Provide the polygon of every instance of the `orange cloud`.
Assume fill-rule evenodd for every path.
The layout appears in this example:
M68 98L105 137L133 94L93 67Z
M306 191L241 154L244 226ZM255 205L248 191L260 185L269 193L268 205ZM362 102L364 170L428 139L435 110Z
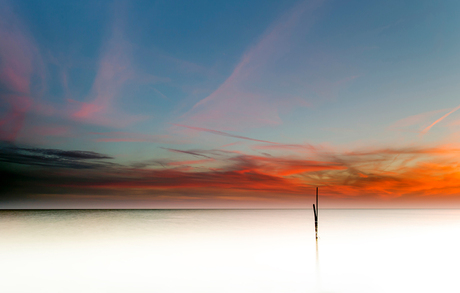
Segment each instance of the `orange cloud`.
M104 194L109 197L115 194L128 196L134 194L155 198L160 195L173 201L180 197L199 194L210 200L219 200L220 195L240 197L244 194L257 198L273 197L294 200L303 198L312 187L320 186L323 195L332 198L361 198L376 199L409 198L413 200L430 197L460 198L460 164L457 159L460 149L453 146L439 146L430 148L419 148L413 147L360 150L346 153L332 152L311 154L316 158L261 156L244 154L219 150L170 150L178 155L201 157L195 160L163 161L140 164L136 168L109 163L98 163L68 161L53 162L54 166L67 169L31 169L29 174L23 173L21 179L10 181L21 183L17 190L43 194L53 193L68 194ZM16 161L26 165L31 159L34 166L46 166L48 158L31 157L29 153L24 157L19 154L0 157L5 162ZM49 153L50 150L41 151L31 150L37 153ZM110 160L100 154L96 159ZM20 180L32 180L26 183ZM63 153L54 151L57 155Z

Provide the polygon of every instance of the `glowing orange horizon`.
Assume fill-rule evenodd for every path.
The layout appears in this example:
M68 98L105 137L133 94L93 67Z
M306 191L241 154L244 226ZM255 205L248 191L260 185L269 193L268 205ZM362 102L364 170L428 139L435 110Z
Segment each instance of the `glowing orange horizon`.
M213 158L198 160L166 162L163 167L107 169L103 171L92 171L94 176L85 175L83 180L74 180L83 176L78 171L49 175L59 177L62 183L46 183L52 188L58 187L70 190L103 190L128 194L134 192L143 194L185 192L200 194L212 193L217 197L221 194L245 192L251 192L255 197L270 194L274 196L298 198L305 195L310 188L317 186L321 187L322 195L340 198L347 197L351 198L364 196L384 198L414 197L418 198L427 197L446 196L455 198L460 196L460 166L456 160L459 150L455 148L439 147L426 149L389 149L319 155L317 160L307 160L291 157L279 157L240 155L235 155L220 162ZM220 168L210 166L209 164L220 164Z

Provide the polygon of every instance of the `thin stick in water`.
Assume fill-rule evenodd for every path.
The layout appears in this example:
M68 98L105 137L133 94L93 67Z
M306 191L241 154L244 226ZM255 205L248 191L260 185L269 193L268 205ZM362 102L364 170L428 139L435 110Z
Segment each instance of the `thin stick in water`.
M318 187L316 187L316 207L314 203L313 206L315 220L315 238L318 239Z

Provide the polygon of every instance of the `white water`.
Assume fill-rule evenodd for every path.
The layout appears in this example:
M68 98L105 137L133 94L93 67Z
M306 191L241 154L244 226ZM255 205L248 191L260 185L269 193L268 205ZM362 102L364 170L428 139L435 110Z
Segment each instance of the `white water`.
M460 292L459 278L460 268L460 210L320 210L319 221L318 262L316 260L313 213L309 210L114 210L106 211L0 211L0 292L262 292Z

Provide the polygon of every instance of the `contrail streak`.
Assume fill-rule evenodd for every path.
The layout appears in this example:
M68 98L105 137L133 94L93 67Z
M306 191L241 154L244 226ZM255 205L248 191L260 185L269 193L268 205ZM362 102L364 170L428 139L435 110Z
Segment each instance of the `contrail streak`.
M266 143L273 144L279 144L279 143L268 141L255 139L243 136L235 135L220 131L210 129L195 127L185 125L177 124L172 124L172 125L180 127L182 127L190 129L197 131L201 131L210 133L223 136L231 137L253 141Z
M427 133L434 125L438 123L451 114L459 109L460 109L460 105L458 106L447 113L440 118L438 119L430 125L423 130L422 133L423 134Z

